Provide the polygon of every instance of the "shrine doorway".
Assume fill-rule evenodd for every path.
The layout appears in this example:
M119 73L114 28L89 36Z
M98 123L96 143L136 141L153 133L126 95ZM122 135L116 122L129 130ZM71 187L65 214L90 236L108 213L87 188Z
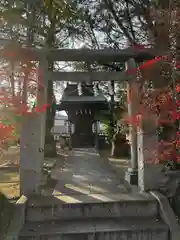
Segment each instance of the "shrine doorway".
M90 115L88 114L81 114L83 115L79 115L76 121L75 126L74 132L72 135L72 146L76 148L89 148L94 147L94 137L92 129L92 126L93 122Z

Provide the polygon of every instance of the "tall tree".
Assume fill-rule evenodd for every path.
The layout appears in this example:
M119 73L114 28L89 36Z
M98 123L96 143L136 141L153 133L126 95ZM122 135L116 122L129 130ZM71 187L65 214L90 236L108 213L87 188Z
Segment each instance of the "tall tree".
M78 12L76 6L77 5L70 1L57 2L59 1L47 1L40 3L34 2L27 4L23 1L19 0L11 1L5 0L1 2L1 15L3 28L1 30L4 45L4 49L8 49L8 53L12 48L12 54L15 47L23 46L41 48L46 45L47 47L52 48L64 47L68 46L70 37L73 37L74 33L71 29L71 25L75 25L78 18ZM27 62L22 62L18 63L18 74L23 76L23 80L18 80L19 90L22 94L19 95L19 102L21 102L23 97L24 104L28 99L28 94L33 94L34 98L37 91L37 75L34 74L38 64L34 62L29 62L27 56ZM48 103L51 103L51 108L48 109L47 114L45 156L51 156L56 155L55 143L51 131L54 123L55 109L55 97L53 91L53 81L48 81ZM49 59L49 70L53 71L57 65L57 63L51 62ZM13 80L14 75L12 73L10 80L13 90L15 83ZM10 24L13 31L10 32L8 27ZM8 42L8 37L13 40L14 41ZM12 55L8 57L12 62ZM30 91L26 92L28 88Z
M54 0L47 0L43 9L42 14L44 14L45 18L44 26L45 44L49 49L54 48L59 48L66 47L69 43L69 39L75 34L71 30L71 26L76 24L78 17L78 10L76 4L70 1L61 1L61 2ZM56 156L56 143L52 134L51 130L54 125L54 121L56 110L55 106L56 104L56 99L54 93L53 85L53 81L48 81L48 101L51 105L51 107L47 109L46 129L45 146L45 156L50 157ZM49 71L55 70L55 62L48 60Z
M142 47L143 44L146 47L151 46L163 50L164 54L171 55L170 48L172 42L170 36L170 31L175 20L174 18L172 21L172 16L178 16L177 11L178 3L175 1L165 1L161 0L153 1L135 0L131 1L129 0L113 1L109 0L97 1L89 0L91 1L82 0L81 4L84 14L81 15L82 20L81 25L84 29L85 37L85 45L92 48L109 47L117 49L126 47L128 45L132 45L136 47ZM172 96L175 91L172 87L172 68L171 63L165 60L158 61L147 69L140 70L141 78L141 82L139 90L141 93L141 101L145 101L145 95L147 99L147 93L152 85L153 88L150 94L152 94L151 98L156 98L158 92L166 93L168 88L168 94ZM113 70L118 71L123 70L123 67L116 66L114 63L106 65L102 63L105 67L109 67ZM176 28L179 26L176 22ZM175 31L174 35L178 35Z

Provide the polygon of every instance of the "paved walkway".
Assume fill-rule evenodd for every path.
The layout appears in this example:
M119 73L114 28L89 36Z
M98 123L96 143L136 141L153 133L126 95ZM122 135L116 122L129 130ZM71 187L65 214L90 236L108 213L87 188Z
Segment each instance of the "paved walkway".
M97 201L109 201L114 200L119 197L120 194L127 192L123 184L119 180L115 174L104 161L94 149L74 149L71 153L67 158L62 167L54 169L52 173L52 178L57 180L57 184L54 190L53 195L55 195L63 201L69 203L82 202Z

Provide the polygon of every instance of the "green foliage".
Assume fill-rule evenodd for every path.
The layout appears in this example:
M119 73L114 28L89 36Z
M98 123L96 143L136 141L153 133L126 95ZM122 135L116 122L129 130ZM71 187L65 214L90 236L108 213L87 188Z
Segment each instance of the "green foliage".
M107 123L103 123L104 133L105 135L109 137L109 139L112 139L113 138L112 131L113 133L112 129L113 130L112 126L110 126L109 122L105 122Z

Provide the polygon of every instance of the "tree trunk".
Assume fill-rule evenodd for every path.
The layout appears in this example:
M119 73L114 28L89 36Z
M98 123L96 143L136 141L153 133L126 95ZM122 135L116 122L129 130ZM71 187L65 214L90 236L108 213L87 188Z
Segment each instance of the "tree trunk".
M116 148L114 139L112 139L111 142L111 156L115 156Z

